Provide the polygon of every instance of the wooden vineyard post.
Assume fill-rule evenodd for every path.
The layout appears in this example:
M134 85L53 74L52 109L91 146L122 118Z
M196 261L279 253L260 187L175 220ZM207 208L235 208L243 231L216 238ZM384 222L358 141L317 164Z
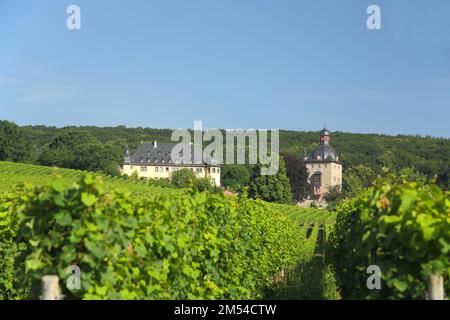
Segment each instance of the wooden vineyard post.
M59 280L58 276L52 275L47 275L42 278L42 291L41 300L59 300L62 298L60 289L59 284Z
M431 300L444 300L444 285L443 276L433 274L429 276L428 283L428 299Z

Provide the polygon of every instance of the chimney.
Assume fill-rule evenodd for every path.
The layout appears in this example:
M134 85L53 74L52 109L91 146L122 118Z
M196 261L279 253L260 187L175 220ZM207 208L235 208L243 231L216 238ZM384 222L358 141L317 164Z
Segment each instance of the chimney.
M153 142L153 147L156 148L157 148L157 142L155 139Z

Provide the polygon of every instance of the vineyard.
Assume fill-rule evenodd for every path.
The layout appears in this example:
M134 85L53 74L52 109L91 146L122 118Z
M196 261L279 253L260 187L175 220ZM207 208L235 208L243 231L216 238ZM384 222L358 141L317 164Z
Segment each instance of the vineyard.
M324 210L304 209L293 206L272 204L248 199L244 196L227 198L222 195L153 187L144 181L95 175L81 171L2 162L0 166L1 203L0 208L0 251L5 258L0 264L0 293L3 298L11 299L32 297L37 298L40 278L47 274L56 274L62 279L67 279L66 267L76 263L82 270L82 290L64 290L64 294L69 298L106 299L135 299L228 298L237 299L248 298L277 297L283 285L300 264L308 263L315 254L317 240L334 219L332 214Z
M349 298L380 299L422 299L435 293L442 298L450 293L450 194L442 190L431 181L427 183L413 179L407 176L396 176L387 172L384 178L379 177L372 186L356 198L344 201L338 209L335 226L329 241L331 257L334 263L339 286L344 296ZM378 290L367 290L367 266L378 266L381 271L382 287ZM439 283L439 287L434 289L429 283Z
M334 213L321 209L306 209L291 205L271 204L279 211L288 215L295 225L297 225L301 234L302 242L302 253L301 258L295 268L289 269L285 274L283 281L270 289L269 297L276 299L340 299L341 297L336 283L334 271L330 263L327 258L328 254L326 244L328 237L334 226L336 217Z
M445 293L450 291L450 194L441 190L434 184L414 181L401 177L380 178L374 185L356 198L343 201L336 213L321 209L303 208L248 199L246 194L231 197L186 189L158 188L143 180L97 175L81 171L4 162L0 162L0 295L0 299L16 299L39 298L40 280L45 275L55 274L59 276L64 296L68 299L337 299L345 298L392 299L422 299L426 296L428 276L443 279ZM371 265L380 266L383 285L381 290L368 290L366 268ZM64 285L71 275L67 269L71 264L81 268L81 287L74 289Z
M88 172L79 170L59 168L55 168L35 165L17 163L0 161L0 192L10 190L16 186L26 183L34 185L43 185L53 182L55 178L63 184L69 185L83 177ZM119 177L114 177L97 174L96 175L101 177L106 187L111 190L123 188L131 192L132 195L157 195L163 193L175 193L179 192L178 190L151 186L144 180L130 179Z

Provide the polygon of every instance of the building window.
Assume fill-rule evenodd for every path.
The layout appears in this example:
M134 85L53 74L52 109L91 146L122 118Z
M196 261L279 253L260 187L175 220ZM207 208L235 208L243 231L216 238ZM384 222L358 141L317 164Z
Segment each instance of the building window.
M212 168L212 173L216 173L216 168Z
M198 173L202 173L202 168L197 168L196 171Z
M166 167L166 172L169 172L169 167Z
M326 165L325 163L324 168L327 168L327 164Z
M318 171L318 173L315 173L312 177L312 183L314 187L318 187L321 186L321 175Z
M155 172L158 172L158 169L160 168L156 167L155 168Z
M147 167L143 166L140 167L140 172L147 172Z
M214 178L212 178L212 183L215 184L216 183L216 179Z
M217 173L220 173L220 168L217 168Z

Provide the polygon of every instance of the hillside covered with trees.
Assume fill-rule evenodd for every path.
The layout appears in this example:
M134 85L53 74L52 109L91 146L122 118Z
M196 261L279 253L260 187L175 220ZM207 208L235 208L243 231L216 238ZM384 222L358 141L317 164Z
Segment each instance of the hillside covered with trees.
M116 175L123 158L123 153L126 148L134 150L140 142L156 140L162 142L170 142L172 129L128 128L124 126L111 127L77 126L60 128L43 126L19 126L9 121L0 121L0 160L35 164L101 172L111 175ZM338 132L332 132L331 143L337 151L344 166L344 189L348 183L353 189L357 186L365 187L385 167L397 172L404 168L409 168L429 178L436 177L437 184L445 189L449 189L450 168L450 139L444 138L399 135L395 136L372 134L361 134ZM300 199L305 191L303 184L307 175L303 172L298 161L305 153L310 153L318 143L318 131L302 132L281 130L280 135L280 148L283 154L287 173L291 181L291 188L295 199ZM238 191L249 184L255 176L256 167L242 166L235 169L225 168L222 172L224 185Z

